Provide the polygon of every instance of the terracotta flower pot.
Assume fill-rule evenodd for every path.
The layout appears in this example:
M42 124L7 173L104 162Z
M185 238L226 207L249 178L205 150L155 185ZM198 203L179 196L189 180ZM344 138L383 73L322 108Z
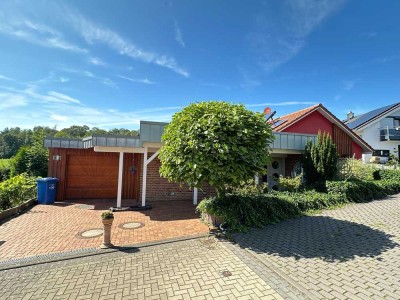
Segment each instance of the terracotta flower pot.
M111 242L111 229L114 218L110 218L108 219L102 219L103 226L104 230L103 238L103 242L100 248L109 248L113 247L113 244Z

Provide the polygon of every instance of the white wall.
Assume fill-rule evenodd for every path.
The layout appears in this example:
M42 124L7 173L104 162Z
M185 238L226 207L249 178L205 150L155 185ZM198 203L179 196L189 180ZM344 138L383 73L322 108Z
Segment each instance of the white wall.
M391 118L384 118L371 124L362 131L354 131L363 138L367 143L373 147L373 149L380 150L389 150L391 154L398 150L398 145L400 145L400 141L380 141L380 128L387 126L394 126L393 119ZM388 115L391 116L400 116L400 109Z

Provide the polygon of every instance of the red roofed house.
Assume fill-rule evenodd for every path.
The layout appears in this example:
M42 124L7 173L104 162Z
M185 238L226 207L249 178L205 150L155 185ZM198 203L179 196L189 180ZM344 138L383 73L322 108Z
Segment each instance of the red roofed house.
M268 176L263 178L263 181L268 181L268 185L272 188L277 184L277 179L278 175L289 176L297 174L301 171L300 162L301 153L303 152L305 144L308 139L315 139L319 131L330 133L336 146L340 157L354 157L360 160L363 153L369 153L373 151L372 147L365 142L361 137L356 134L337 118L321 104L319 104L272 120L271 123L275 136L275 140L272 149L272 162L268 169ZM296 145L294 148L291 143Z

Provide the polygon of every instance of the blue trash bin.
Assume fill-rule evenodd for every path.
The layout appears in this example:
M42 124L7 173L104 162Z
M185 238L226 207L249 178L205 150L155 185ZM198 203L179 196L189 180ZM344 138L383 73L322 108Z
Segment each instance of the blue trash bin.
M53 204L55 201L57 189L57 185L58 179L49 177L47 178L38 178L37 181L37 199L39 204Z

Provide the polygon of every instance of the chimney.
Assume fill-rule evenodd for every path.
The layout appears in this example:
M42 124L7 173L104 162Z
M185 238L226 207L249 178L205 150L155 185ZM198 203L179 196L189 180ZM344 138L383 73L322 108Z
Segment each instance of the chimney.
M347 114L347 121L352 120L350 119L354 118L354 113L351 111L350 110Z

